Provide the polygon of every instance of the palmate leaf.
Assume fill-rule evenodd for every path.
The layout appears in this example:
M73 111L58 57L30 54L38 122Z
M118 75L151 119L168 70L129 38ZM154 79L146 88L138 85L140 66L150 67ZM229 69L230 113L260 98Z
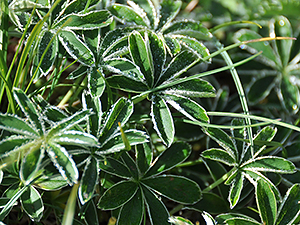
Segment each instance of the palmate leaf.
M247 96L249 101L253 104L256 104L268 96L273 87L274 87L275 83L274 83L276 76L264 76L266 77L259 78L251 85ZM268 85L267 87L265 86Z
M128 167L123 163L118 160L115 159L110 157L105 157L104 159L99 161L99 165L100 169L110 174L123 178L131 178L132 176L132 175Z
M142 221L143 217L144 209L144 199L140 189L139 188L133 198L123 205L120 211L117 224L120 225L127 224L136 225L140 225Z
M83 43L76 35L72 30L64 30L60 31L58 36L60 41L68 53L75 59L76 59L84 65L89 66L90 66L94 65L95 61L94 55L93 54L86 44Z
M146 173L144 177L148 177L152 176L157 175L165 171L169 170L177 165L187 159L191 152L191 148L187 143L181 142L178 142L174 143L167 149L159 155L155 162Z
M125 152L123 152L122 156L121 154L121 159L127 167L128 167L131 174L131 176L134 180L138 181L139 179L139 171L135 162L132 158L127 151Z
M277 212L277 205L275 196L267 182L261 179L260 178L257 182L255 194L256 196L257 205L259 210L260 216L264 224L269 225L273 225L275 221Z
M209 119L207 115L205 110L199 104L192 100L186 97L184 97L177 95L164 95L164 98L168 104L172 105L175 109L187 117L192 120L196 120L204 122L209 123Z
M293 224L294 220L297 218L300 213L300 207L298 199L300 199L300 185L298 184L294 184L287 192L279 208L278 213L277 219L275 225L280 225Z
M178 14L182 4L182 2L177 0L174 1L164 0L160 3L159 14L159 21L157 29L161 30L162 31L167 27L168 27L171 22L177 15Z
M100 130L101 135L99 139L99 142L103 145L116 133L120 130L118 123L120 123L120 126L124 126L125 122L126 123L133 112L133 104L130 100L123 97L122 97L112 106L106 117L105 122L102 129Z
M165 206L159 198L151 191L147 188L143 186L142 185L142 189L146 200L145 204L146 203L147 208L150 219L151 224L154 225L166 225L170 224L168 222L169 214Z
M39 222L43 215L44 207L44 205L41 196L37 190L34 187L30 186L29 186L27 190L21 195L21 201L22 207L26 213L30 218L32 220L36 222Z
M129 44L130 54L135 64L140 68L142 73L144 76L147 83L149 87L153 87L154 77L153 72L154 74L153 61L152 56L150 52L146 42L148 38L146 32L145 35L145 41L144 39L139 32L135 31L130 34L129 39L128 38Z
M133 23L137 25L140 25L145 26L149 25L149 21L147 21L146 15L142 15L137 12L132 8L128 6L116 3L111 6L108 7L108 10L123 23L127 22L125 23Z
M136 193L138 189L137 184L131 181L121 181L105 191L105 192L101 197L98 203L98 207L104 210L110 210L118 208L126 203L132 199Z
M140 93L148 90L149 88L145 83L129 78L122 75L116 75L109 77L106 79L110 86L117 89L134 93Z
M167 175L163 175L154 177L147 178L142 180L142 183L151 188L151 189L172 200L183 204L193 204L197 202L201 197L201 192L198 185L193 181L184 177L179 176Z
M35 128L40 135L41 135L44 133L45 129L43 125L43 123L41 119L41 115L38 112L35 105L33 103L26 95L21 89L17 89L15 88L13 92L14 94L15 99L19 105L22 111L29 120L33 127L35 127Z
M261 157L258 157L254 159L249 160L240 166L243 170L256 171L270 172L285 173L294 173L295 171L295 167L293 163L283 158L272 156L265 156Z
M165 145L169 147L172 143L174 138L175 130L172 116L170 111L164 99L163 99L159 96L155 95L152 99L151 110L151 115L154 128L159 136L162 140Z
M80 202L83 204L87 203L93 196L97 183L98 185L99 171L99 166L97 161L94 157L92 157L87 160L87 161L80 183L80 185L78 191Z
M218 149L215 148L211 149L210 149L203 151L201 155L206 158L217 161L221 162L227 165L232 166L237 165L237 161L236 163L235 158L226 151L222 149Z
M70 185L77 182L79 175L78 170L75 163L65 148L55 143L48 143L49 147L46 148L48 155L55 166L59 171L61 175L65 178Z
M113 19L109 11L105 10L101 10L97 11L98 10L94 10L84 14L75 14L73 13L66 16L55 24L54 23L53 28L59 27L63 27L64 29L77 30L90 30L102 28L107 26L111 23Z
M181 83L173 86L163 91L163 93L173 95L179 95L189 97L197 97L201 98L208 97L214 97L216 96L214 87L208 82L204 80L198 79L192 79L194 80L183 82Z

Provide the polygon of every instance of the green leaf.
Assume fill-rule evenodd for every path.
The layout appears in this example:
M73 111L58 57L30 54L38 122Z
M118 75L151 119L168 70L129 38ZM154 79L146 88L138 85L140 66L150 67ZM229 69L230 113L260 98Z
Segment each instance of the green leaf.
M139 180L139 172L137 166L135 162L132 158L127 151L125 152L123 152L122 156L121 154L121 158L125 164L129 169L130 173L131 173L133 178L137 181Z
M148 33L148 38L149 50L151 53L153 62L154 78L154 83L156 83L158 81L159 77L162 72L163 71L166 60L166 50L164 44L163 38L162 36L150 31Z
M280 225L293 224L294 220L299 216L300 212L300 207L299 203L300 195L300 185L298 184L294 184L287 192L282 202L278 211L279 211L276 222L276 225Z
M176 55L176 57L172 59L168 66L164 71L159 80L159 84L163 83L164 82L178 77L181 75L194 65L199 61L199 56L192 51L186 50L183 51Z
M294 173L295 171L295 167L293 163L283 158L272 156L265 156L263 157L259 157L248 161L242 165L241 166L242 170L257 171L271 172L284 173Z
M138 189L134 197L129 201L125 204L122 207L120 211L118 219L117 224L122 225L140 225L142 221L144 212L144 205L143 196L140 189Z
M64 178L59 174L58 173L54 174L51 172L48 174L44 175L34 182L34 186L35 185L39 188L46 191L52 191L59 190L68 185L68 184Z
M149 168L152 161L153 155L153 153L149 143L142 143L144 144L137 145L135 149L136 151L136 161L139 169L142 174L144 174Z
M125 91L131 92L134 93L140 93L148 90L149 88L145 83L131 79L122 75L115 75L110 77L109 78L108 76L107 81L111 87Z
M111 137L101 148L99 152L99 153L104 154L109 154L120 151L125 149L125 145L121 135L121 133L117 133ZM148 135L144 132L132 129L133 130L126 130L124 133L126 136L131 146L148 142Z
M278 16L275 18L276 19L271 21L272 25L270 25L270 34L275 34L282 37L293 37L293 32L291 24L287 18L283 16ZM287 66L290 59L290 55L292 48L293 42L294 41L290 39L288 40L281 40L278 42L276 42L276 45L280 48L278 48L282 63L283 67Z
M158 135L166 146L170 146L172 144L174 137L175 132L173 120L171 113L166 103L162 98L158 96L154 96L152 99L151 110L151 115L153 124L156 131Z
M41 147L41 144L37 143L36 145L32 146L32 147L24 157L21 163L20 174L20 178L25 185L27 185L32 182L33 179L35 178L36 174L40 168L42 159L43 159L45 151L45 149L43 145Z
M171 22L176 16L179 12L182 4L182 2L178 0L172 1L168 0L164 0L160 3L159 14L159 23L157 28L161 30L162 31L168 27Z
M217 219L218 224L223 224L238 225L236 224L243 225L261 225L261 223L248 216L242 214L234 213L225 213L227 214L222 214L217 216L216 221Z
M178 225L192 225L194 224L190 221L184 218L178 216L174 217L176 216L171 216L168 221L173 224Z
M159 198L151 191L147 188L143 186L142 185L142 189L146 200L146 204L150 220L152 225L169 225L168 221L169 215L169 214L165 206Z
M139 32L135 31L133 32L132 32L128 39L129 43L130 54L134 62L140 69L149 87L153 87L154 78L154 74L153 61L151 53L147 44L148 40L148 33L145 33L145 41Z
M184 177L171 175L161 175L163 176L153 177L147 178L142 180L142 183L151 188L151 189L172 200L178 202L182 204L193 204L200 200L201 196L201 191L198 185L198 184L191 180Z
M275 136L277 132L277 129L270 126L266 126L258 132L256 136L254 138L254 142L257 141L271 141ZM257 155L259 155L261 151L266 147L264 146L260 147L258 146L254 146L254 158Z
M190 145L184 142L175 142L177 143L173 143L170 147L160 154L153 165L146 173L144 177L147 177L159 174L171 169L182 162L186 160L192 151Z
M195 53L197 53L199 58L203 59L204 58L209 57L209 51L207 47L202 43L197 40L197 39L180 35L172 35L172 39L173 38L177 39L182 46L190 50L195 51ZM211 61L211 59L208 60Z
M103 145L116 133L120 130L118 123L120 122L120 126L124 126L133 112L133 104L130 100L123 97L122 97L112 106L105 120L105 122L102 129L101 130L101 135L99 139L99 142Z
M253 104L257 104L258 103L268 96L275 84L274 79L275 81L276 76L264 76L266 77L258 78L257 78L251 86L250 85L249 91L247 96L249 101Z
M138 189L138 188L137 184L131 181L122 181L118 183L117 183L107 190L105 192L101 197L98 203L98 207L102 209L103 210L112 210L120 207L126 203L131 200L136 193Z
M98 60L97 55L98 57L99 44L101 40L101 29L94 29L92 30L87 30L81 31L83 38L84 41L95 57L98 62ZM81 68L83 67L81 66L80 66Z
M258 222L253 220L252 218L248 219L249 218L233 218L231 219L227 219L226 222L227 225L260 225L262 224Z
M98 97L102 96L106 86L103 72L95 67L91 67L88 71L88 88L90 92L93 97Z
M72 145L85 146L89 146L93 147L98 146L98 139L93 136L89 134L78 131L72 130L68 131L64 131L64 133L60 133L55 135L48 141L52 141L50 142L55 143L65 145Z
M39 193L34 187L30 186L21 196L21 201L22 207L26 213L30 218L32 220L36 222L39 222L43 215L44 207L42 199Z
M237 163L232 155L231 155L226 151L222 149L218 149L215 148L211 149L210 149L203 151L201 155L206 158L217 161L221 162L229 166L233 166L237 164Z
M169 36L171 36L175 34L182 35L183 35L196 38L198 40L211 40L212 36L212 35L207 28L202 25L201 22L197 21L188 20L184 20L182 21L177 21L173 22L170 26L163 31L164 35Z
M89 109L85 109L87 110L78 111L71 116L68 117L61 120L52 127L49 131L47 136L50 138L57 134L62 133L76 125L82 121L88 116L91 114L91 110Z
M95 64L95 59L92 52L91 51L76 35L73 31L69 30L63 30L59 32L59 39L62 44L68 53L75 59L87 66L91 66Z
M242 173L237 173L237 174L231 185L229 194L228 199L230 203L230 208L233 209L236 205L238 202L240 198L241 193L243 188L244 176Z
M202 211L207 211L214 214L219 214L225 212L227 212L229 207L228 208L228 203L222 198L214 193L208 192L204 192L203 191L201 200L195 204L186 206L188 208L194 210L204 212Z
M296 84L295 86L295 81L293 81L291 80L296 78L294 77L287 77L283 76L280 86L280 90L278 93L279 98L284 108L289 112L293 114L295 114L299 111L300 103L300 94L299 89Z
M131 178L132 176L130 171L128 167L123 163L118 160L115 159L110 157L105 157L105 159L100 161L99 160L99 165L100 169L110 174L123 178Z
M48 154L48 155L53 163L59 171L61 175L65 178L70 185L77 182L79 174L78 175L78 170L75 163L65 148L55 143L48 143L49 147L46 150Z
M108 10L123 23L133 23L137 25L147 26L149 25L146 17L145 13L141 15L132 8L128 6L120 4L112 4L112 6L108 7Z
M92 0L88 2L84 0L75 0L77 1L72 1L67 5L63 15L68 15L72 13L77 13L84 10L85 9L87 4L90 4L90 6L94 4L98 3L97 0Z
M35 105L33 103L26 95L21 89L19 89L15 88L13 92L14 94L14 96L21 109L26 116L29 120L31 124L38 132L41 136L43 134L45 127L44 129L43 123L41 120L41 116L38 112Z
M242 127L244 128L236 129L237 128L231 129L232 136L233 136L236 138L240 138L241 140L234 139L233 141L235 144L237 150L236 155L237 153L237 160L240 160L241 155L245 153L242 152L245 150L246 144L247 143L242 140L246 139L246 127ZM245 120L240 118L236 118L232 120L231 123L232 126L245 126Z
M148 1L142 0L135 0L134 2L140 6L146 13L149 20L150 24L153 29L156 29L157 24L158 26L158 21L159 19L157 15L157 11L154 5L159 3L154 2L151 0L146 0ZM131 3L134 1L127 1ZM131 6L133 5L131 4L130 4Z
M165 46L169 55L173 57L174 55L178 54L181 50L181 46L178 40L175 39L171 37L165 36L164 35L164 40Z
M181 96L177 95L165 95L164 98L167 102L169 104L177 110L188 118L195 121L196 120L203 122L209 123L209 118L206 113L205 109L196 102L186 97Z
M255 194L256 196L256 200L259 211L260 216L264 224L269 225L273 225L275 222L277 211L277 205L275 196L272 190L268 184L268 183L261 179L260 178L257 182Z
M2 129L11 132L21 135L30 136L33 138L39 136L39 134L33 126L26 122L22 119L14 115L4 114L0 113L0 129Z
M111 72L116 74L125 76L135 81L142 82L144 82L144 76L140 70L141 69L127 59L123 58L115 58L107 60L105 62L106 65L104 67Z
M86 204L81 207L80 213L81 219L83 219L82 217L84 217L86 224L93 225L98 225L99 223L98 215L98 211L93 200L88 201Z
M253 54L258 53L256 52L263 51L262 56L265 62L273 67L278 63L278 59L275 53L268 42L253 42L255 43L250 43L244 46L243 47L247 50ZM245 29L241 29L241 30L235 33L234 38L237 42L239 42L262 38L263 37L254 31Z
M100 172L99 166L97 160L93 157L92 157L88 159L80 182L79 191L79 197L80 201L83 205L89 201L92 198L96 188L97 183L98 185L99 170Z
M189 97L197 97L201 98L208 97L214 97L216 96L214 87L208 82L204 80L198 79L192 79L194 80L187 81L173 86L163 91L163 93L173 95L179 95Z
M229 135L222 130L217 128L216 128L209 127L204 130L207 135L215 141L228 152L231 156L235 158L235 162L237 158L237 151L232 139Z
M58 27L63 27L63 29L74 30L90 30L102 28L108 26L113 20L113 19L109 11L105 10L95 10L84 14L75 14L73 13L66 16L61 20L55 24L54 23L53 28Z
M37 58L38 56L38 62L42 61L39 68L41 70L42 74L48 74L50 70L51 70L55 60L57 52L58 52L58 40L56 36L53 35L56 35L47 30L46 30L40 40L38 48L38 53ZM49 43L50 45L42 60L42 56L46 50L46 49Z

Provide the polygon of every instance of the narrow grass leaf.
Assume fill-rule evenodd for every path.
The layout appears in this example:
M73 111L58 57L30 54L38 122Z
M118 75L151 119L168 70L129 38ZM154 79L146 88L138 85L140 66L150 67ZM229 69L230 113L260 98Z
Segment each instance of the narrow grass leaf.
M59 39L62 44L68 53L75 59L87 66L91 66L95 64L95 59L92 52L91 51L76 35L73 31L69 30L63 30L59 32Z
M86 203L93 197L96 187L97 183L98 185L99 173L99 166L97 160L93 157L91 157L87 162L80 182L78 195L81 203L82 204L84 205Z
M231 155L226 151L222 149L218 149L214 148L213 149L209 149L202 152L202 157L213 160L218 161L225 164L229 166L233 166L237 164L237 163L232 155Z
M256 196L256 200L259 211L260 216L262 220L265 225L273 225L275 222L277 211L277 205L275 196L272 190L268 184L268 183L261 179L260 178L257 182L255 194Z
M274 156L266 156L262 157L259 157L248 161L242 165L241 166L242 170L257 171L269 172L286 173L294 173L295 171L295 167L293 163L283 158L278 157Z
M154 75L153 60L150 50L147 44L147 33L145 33L146 37L145 41L144 39L139 32L135 31L129 36L128 40L129 44L130 54L134 62L140 69L149 87L153 86L154 79Z
M143 196L140 189L138 189L136 193L132 199L122 206L121 210L120 211L117 223L117 225L128 225L126 224L135 225L140 225L142 221L144 212L144 201Z
M62 176L66 179L70 186L71 185L78 182L77 181L79 176L78 170L75 163L65 148L55 143L49 143L48 142L49 146L46 150L50 158L54 165L59 171Z
M196 97L203 98L210 97L214 97L216 96L214 87L208 82L204 80L200 79L195 79L188 81L172 86L162 92L167 94L174 95L179 95L189 97Z
M147 188L143 186L142 188L145 198L146 201L145 201L151 224L152 225L169 225L168 220L169 216L170 216L165 206L159 198L151 191Z
M170 199L173 201L178 202L182 204L193 204L200 200L201 196L201 191L198 185L198 184L191 180L184 177L179 176L167 175L161 175L163 176L153 177L147 178L142 180L142 183L149 187L154 191L157 192L165 197Z
M151 167L150 168L146 173L144 177L147 177L159 174L163 172L171 169L182 162L186 160L192 151L190 146L186 143L182 142L178 142L174 143L167 149L158 156Z
M37 190L32 186L28 186L30 187L21 195L21 201L22 207L26 213L30 218L32 220L36 222L39 222L43 216L44 206L41 196Z
M115 159L110 157L105 157L104 160L99 161L99 168L104 171L110 174L123 178L131 178L132 176L130 171L128 167L123 163L118 160Z
M80 184L75 184L72 188L71 192L68 198L65 209L64 208L64 213L61 225L69 225L73 224L73 223L75 212L76 203L77 197L78 185Z
M173 119L170 111L166 103L162 98L158 96L154 96L152 100L151 109L151 116L155 131L156 131L158 135L162 140L165 145L169 147L172 143L174 138L175 131Z
M132 199L136 193L138 189L138 188L137 184L131 181L122 181L118 183L117 183L107 190L105 192L101 197L98 203L98 207L102 209L103 210L112 210L120 207Z
M164 98L168 104L169 104L177 110L188 118L192 120L196 120L204 122L209 123L209 119L206 113L205 109L196 102L192 100L187 97L185 97L177 95L164 95Z

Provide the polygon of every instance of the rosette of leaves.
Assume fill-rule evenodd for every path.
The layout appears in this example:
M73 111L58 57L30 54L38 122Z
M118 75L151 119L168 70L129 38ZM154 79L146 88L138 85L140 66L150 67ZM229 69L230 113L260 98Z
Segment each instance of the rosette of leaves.
M184 177L171 175L162 175L162 173L171 169L185 160L191 154L191 147L187 144L183 142L178 142L173 144L163 152L153 161L151 148L146 144L136 146L135 153L135 160L132 159L128 152L124 152L118 160L110 157L105 157L100 164L100 168L107 173L117 176L125 180L116 183L106 190L99 200L98 207L104 210L118 210L117 224L125 224L140 225L143 219L145 211L147 210L151 224L158 225L169 224L168 220L169 214L160 196L162 196L174 201L184 204L196 203L201 198L201 192L198 184L191 180Z
M38 41L35 43L37 47L36 50L36 55L34 58L34 68L38 68L42 75L47 74L52 68L53 64L54 64L59 52L59 45L62 45L69 55L76 59L84 65L91 66L95 64L96 59L87 44L83 42L79 35L83 31L89 31L93 34L93 31L107 26L114 20L108 10L98 10L94 7L97 1L89 1L77 0L69 2L69 1L62 0L57 2L56 1L56 6L51 12L47 19L44 22L44 27L40 32ZM46 15L45 10L49 10L55 1L44 1L38 3L33 15L34 16L32 20L31 19L26 11L24 11L14 15L14 20L13 20L20 30L24 30L25 26L33 21L38 21ZM36 4L29 4L29 10Z
M220 162L233 167L229 176L225 182L225 184L231 184L228 199L231 208L235 207L239 200L244 184L246 177L255 187L257 184L257 180L260 179L267 183L275 194L276 200L281 200L280 193L277 188L267 177L264 173L269 172L285 174L295 173L295 167L293 163L283 158L275 156L264 156L264 150L268 142L272 141L277 131L277 129L270 126L267 126L258 131L254 138L254 142L256 145L251 148L250 145L245 145L245 129L232 129L232 138L226 133L220 129L216 128L205 128L204 130L206 134L218 143L223 148L211 148L201 153L202 157ZM243 126L244 124L243 120L236 119L232 121L232 125L237 126Z
M233 213L227 214L222 214L216 217L218 224L242 224L257 225L259 224L274 225L299 224L299 220L298 217L300 213L299 199L300 197L300 188L299 184L295 184L291 187L288 190L282 201L278 202L272 189L268 182L264 180L259 178L256 182L255 191L256 201L258 209L259 214L261 219L261 223L251 217L245 215Z
M144 27L158 34L162 35L161 39L168 51L171 55L179 53L182 47L182 42L185 47L194 49L196 51L200 49L203 51L203 47L199 40L211 40L212 34L199 22L191 20L182 20L173 22L180 10L182 2L178 0L174 1L164 0L160 1L152 0L147 0L145 1L139 0L127 1L128 6L126 5L116 3L106 8L122 23L131 26Z
M84 132L78 125L82 121L91 114L91 110L88 109L77 112L58 121L54 121L47 117L34 102L30 100L22 90L18 89L13 89L15 99L26 118L26 120L16 115L4 114L0 113L0 128L7 132L2 135L0 143L1 154L0 157L3 163L1 167L5 172L6 168L15 168L10 170L14 171L19 177L19 185L12 184L11 191L6 195L9 199L0 212L0 218L4 218L19 198L21 199L23 209L29 216L33 220L39 221L43 212L43 205L40 194L33 185L49 190L58 188L64 186L66 182L62 182L60 176L52 176L53 173L45 168L50 160L57 169L62 177L70 186L78 182L79 173L75 163L71 156L63 145L82 146L82 147L93 146L98 146L98 140L92 135ZM60 184L55 184L55 182L46 182L51 178ZM49 156L45 160L45 154Z
M300 103L299 80L298 73L299 75L299 64L300 60L299 47L299 41L293 43L293 40L290 39L286 40L274 41L270 43L262 42L251 43L243 48L247 50L251 53L255 53L262 50L262 55L258 58L260 63L266 66L260 71L254 72L259 75L251 83L247 93L249 102L252 104L256 104L264 100L268 103L268 99L272 99L271 95L272 91L276 92L280 103L289 114L296 114L299 110ZM270 37L276 37L277 35L283 37L293 37L293 35L299 36L299 33L294 33L291 25L288 19L282 15L272 18L269 24L269 33ZM243 29L234 34L234 39L237 41L241 41L262 38L260 34L251 30ZM249 73L249 71L245 71L245 73Z
M190 98L196 97L214 97L214 89L209 83L194 76L180 79L184 72L200 61L208 55L205 45L200 51L195 51L189 48L184 49L167 63L167 56L162 37L151 31L133 31L128 38L130 55L133 62L140 68L131 74L115 75L107 78L107 81L111 87L134 93L141 93L134 97L132 101L137 102L147 97L151 102L151 116L155 130L165 145L170 146L174 138L174 124L170 109L166 103L169 104L185 116L193 120L199 120L203 122L209 122L209 119L204 109L195 101Z

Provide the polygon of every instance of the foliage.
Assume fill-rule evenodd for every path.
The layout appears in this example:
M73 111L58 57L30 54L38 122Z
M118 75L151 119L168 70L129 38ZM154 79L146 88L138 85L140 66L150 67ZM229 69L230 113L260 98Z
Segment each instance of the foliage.
M1 1L0 58L0 221L4 224L13 224L19 219L28 223L41 224L53 218L56 224L173 224L178 225L207 224L294 224L300 222L299 211L299 120L300 95L299 86L299 41L292 38L299 36L299 24L295 19L299 5L297 1L263 1L257 10L258 1L229 1L207 0L197 5L199 1L141 0L130 1L66 0L15 0ZM259 31L256 22L265 27ZM14 51L14 40L18 42ZM230 31L223 37L224 31Z

